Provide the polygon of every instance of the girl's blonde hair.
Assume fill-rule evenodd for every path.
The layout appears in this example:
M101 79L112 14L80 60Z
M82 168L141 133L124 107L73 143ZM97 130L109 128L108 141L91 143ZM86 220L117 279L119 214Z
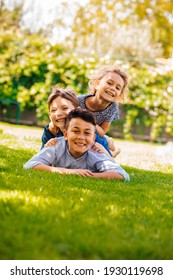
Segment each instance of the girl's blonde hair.
M95 81L100 80L108 73L118 73L116 74L120 75L124 82L124 86L122 90L122 92L124 98L128 91L128 85L129 79L127 74L119 68L115 66L106 66L99 68L98 71L93 74L89 75L89 88L91 93L94 94L96 93L95 82Z

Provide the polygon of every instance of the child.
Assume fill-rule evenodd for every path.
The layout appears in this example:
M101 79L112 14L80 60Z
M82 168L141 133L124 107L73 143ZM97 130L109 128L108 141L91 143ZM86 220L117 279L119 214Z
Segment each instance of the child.
M95 135L96 121L93 113L85 109L77 108L69 113L66 120L66 124L64 132L64 137L58 138L58 143L56 146L46 147L37 154L30 159L24 166L25 169L33 168L34 169L55 172L62 174L75 174L84 177L104 178L111 179L122 179L129 180L129 176L124 169L119 166L114 160L107 156L103 153L97 153L92 151L91 148L95 141Z
M54 86L50 95L48 99L48 103L49 115L51 122L47 125L45 126L44 131L42 137L42 143L41 150L45 146L57 145L57 139L54 138L62 137L65 124L65 120L69 112L74 109L78 107L78 102L77 95L72 90L59 88L56 86ZM101 141L101 145L98 144L100 139L96 140L98 143L93 146L93 150L98 151L102 151L106 153L110 153L107 140L105 139ZM101 147L103 146L104 148Z
M89 81L89 85L91 92L91 94L82 95L78 97L80 107L91 110L94 114L96 118L96 129L98 136L102 138L107 132L110 126L112 121L119 119L119 115L118 102L122 100L127 90L128 78L127 74L115 66L108 66L102 68L94 75L90 76ZM109 144L109 148L114 150L112 155L115 156L121 151L114 146L114 142L111 138L106 136Z
M67 89L57 88L59 87L54 86L50 95L48 99L48 105L50 121L52 121L47 125L45 126L44 131L42 137L42 145L41 150L47 142L51 139L57 137L62 137L64 128L65 122L66 117L70 111L78 107L78 102L76 94L72 91Z

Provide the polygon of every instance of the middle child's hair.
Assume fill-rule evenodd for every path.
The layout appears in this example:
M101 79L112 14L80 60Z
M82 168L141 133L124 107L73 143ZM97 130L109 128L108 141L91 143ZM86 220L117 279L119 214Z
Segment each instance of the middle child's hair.
M78 106L78 99L76 93L70 89L66 89L60 88L56 86L53 86L51 92L51 94L49 95L47 103L48 103L48 107L50 110L50 106L54 99L55 99L60 96L61 97L68 100L73 104L74 108L77 108Z

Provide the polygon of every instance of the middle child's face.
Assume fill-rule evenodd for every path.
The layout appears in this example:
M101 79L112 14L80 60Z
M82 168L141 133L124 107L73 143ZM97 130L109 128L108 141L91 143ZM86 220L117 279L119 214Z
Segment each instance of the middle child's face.
M64 130L64 137L68 142L68 146L70 154L75 158L78 158L82 156L91 146L95 141L95 126L92 124L83 120L84 119L78 118L73 118L69 123L67 130Z
M55 99L53 101L50 106L49 115L50 119L54 125L60 129L62 131L63 131L65 124L65 120L68 114L74 109L75 109L74 105L72 104L70 100L63 98L59 96Z

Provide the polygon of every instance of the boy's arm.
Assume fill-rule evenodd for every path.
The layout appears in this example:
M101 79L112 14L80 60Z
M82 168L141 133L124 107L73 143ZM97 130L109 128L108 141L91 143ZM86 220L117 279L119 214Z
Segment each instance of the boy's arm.
M113 179L117 179L124 180L124 177L118 173L114 171L104 171L106 172L97 173L93 173L93 177L96 178L100 178Z
M93 177L98 178L117 179L131 180L127 172L116 162L112 159L108 157L103 153L98 154L91 151L90 151L88 156L88 160L89 166L93 167L93 171L94 173Z
M111 122L104 122L100 125L96 125L96 129L99 135L102 137L106 134L109 129L109 128L111 124Z
M64 174L73 174L83 177L93 177L93 173L89 170L85 169L69 169L61 167L57 167L49 166L43 164L39 164L33 167L33 169L37 170L41 170L55 173Z
M51 166L56 164L56 154L55 147L48 147L43 149L32 157L29 161L24 164L24 169L29 169L33 168L38 165Z
M119 179L123 180L124 178L123 176L118 173L114 171L107 171L99 173L93 173L89 170L85 169L69 169L60 167L56 167L48 166L43 164L39 164L33 167L33 169L37 170L41 170L55 173L64 174L74 174L83 177L103 178L110 179Z

